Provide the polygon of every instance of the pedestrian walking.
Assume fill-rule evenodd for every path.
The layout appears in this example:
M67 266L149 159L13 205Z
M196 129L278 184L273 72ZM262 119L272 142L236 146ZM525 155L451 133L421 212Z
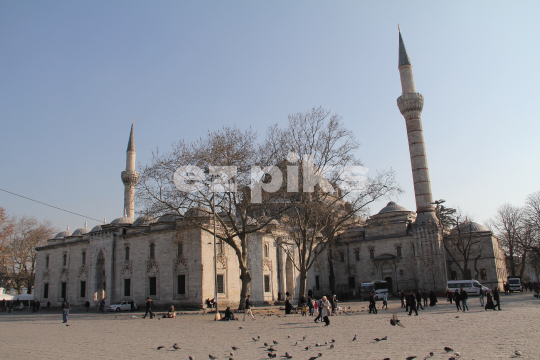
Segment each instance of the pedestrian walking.
M301 312L302 316L307 316L307 300L305 296L306 295L302 295L300 299Z
M462 308L464 313L467 309L468 312L469 310L467 303L468 295L466 291L461 287L460 298L461 296Z
M410 317L413 311L415 312L415 316L418 316L418 313L416 305L416 298L413 292L411 291L409 294L409 312L408 314Z
M480 296L479 298L481 307L482 306L484 306L484 302L485 292L482 286L480 289Z
M370 315L372 313L377 314L376 304L374 291L373 290L370 292L369 299L369 311Z
M85 306L87 310L87 312L89 312L90 304L90 302L88 301L86 301Z
M404 291L401 291L399 295L401 302L401 306L402 308L405 307L405 296Z
M250 299L250 295L248 294L246 297L245 303L245 307L243 320L244 322L248 313L252 318L254 321L255 319L251 309L252 307Z
M428 293L426 289L424 289L423 293L424 307L427 307L428 305Z
M63 319L63 323L67 323L68 319L69 309L69 304L67 300L68 299L64 299L64 300L61 306L62 307Z
M150 319L151 319L155 316L153 312L152 311L153 305L153 301L148 297L147 296L146 303L146 312L144 316L143 314L143 318L145 318L149 313L150 315Z
M133 312L134 312L135 308L135 304L134 300L131 300L130 303L130 311Z
M314 321L316 324L320 319L322 322L322 299L319 299L316 303L317 310L318 314Z
M383 303L382 308L385 308L386 311L388 308L387 302L387 298L388 294L386 293L384 293L383 296Z
M457 289L456 289L453 296L454 303L455 301L457 311L460 311L461 309L461 304L460 306L461 300L461 296Z
M314 315L314 300L310 297L312 296L308 296L307 301L309 309L309 313L311 317L312 316Z
M420 308L423 310L424 310L424 307L422 305L422 297L420 291L418 290L416 294L417 309L417 311L419 307Z
M50 301L47 301L46 308L47 306L47 311L50 311L51 304Z
M495 310L495 304L493 304L493 296L488 291L487 295L486 306L485 305L484 310L492 309Z
M430 299L430 304L428 305L432 306L436 306L437 301L438 302L435 292L432 290L431 289L429 297Z
M106 300L102 299L99 304L99 311L100 313L104 313L105 301Z
M337 316L337 304L339 301L337 300L337 296L334 294L332 298L332 303L331 301L332 309L332 317L335 313Z
M501 310L500 305L500 295L498 289L499 288L494 288L493 291L493 300L497 302L496 303L494 307L494 311L495 310L495 306L496 308L497 306L498 310Z
M449 304L452 304L453 296L453 295L452 291L448 288L447 287L446 293L447 297L447 301L451 303Z
M331 306L326 296L323 296L321 304L321 315L323 319L325 322L325 326L329 326L330 322L329 317L331 310Z

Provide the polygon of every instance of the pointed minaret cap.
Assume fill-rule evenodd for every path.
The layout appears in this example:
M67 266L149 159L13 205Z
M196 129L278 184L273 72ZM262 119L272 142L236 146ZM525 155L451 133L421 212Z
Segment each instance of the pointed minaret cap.
M132 120L132 124L129 141L128 144L127 151L135 151L135 143L133 127L133 118Z
M67 226L67 231L69 231L69 223Z
M85 223L84 227L87 227L87 221L85 221Z
M103 224L107 224L106 219L106 217L104 217L104 221Z
M411 63L406 50L402 37L400 30L399 33L399 61L398 68L404 65L411 65Z

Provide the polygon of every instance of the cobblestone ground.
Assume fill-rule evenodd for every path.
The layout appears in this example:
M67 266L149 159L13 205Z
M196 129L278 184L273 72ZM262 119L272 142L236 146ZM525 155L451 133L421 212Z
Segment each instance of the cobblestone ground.
M209 353L220 359L228 359L233 345L239 348L232 357L238 360L269 359L263 343L277 341L276 349L277 359L287 351L294 359L308 359L321 353L321 359L405 359L412 355L421 360L433 352L433 359L447 359L454 355L443 350L446 345L461 353L460 359L505 359L514 357L514 350L520 350L524 359L540 359L540 337L539 333L540 301L529 293L502 296L501 311L483 311L476 296L469 299L470 312L457 312L454 306L439 298L438 305L419 312L419 316L407 316L398 301L389 301L389 310L380 310L377 315L367 314L367 302L353 302L341 304L351 308L351 315L332 316L329 328L313 322L313 318L297 315L263 316L264 308L255 308L256 320L225 322L215 322L211 314L183 314L175 319L141 319L141 313L116 313L102 314L79 312L69 314L69 328L62 323L60 311L49 312L0 314L0 359L138 359L142 358L163 359L208 359ZM396 312L406 328L390 325L391 314ZM385 336L389 339L377 343L373 339ZM181 349L174 351L172 346L176 342ZM330 349L331 339L335 339L335 347ZM259 336L261 340L256 342L251 339ZM356 333L357 341L351 341ZM165 346L160 350L154 350L159 346ZM324 345L317 348L316 343Z

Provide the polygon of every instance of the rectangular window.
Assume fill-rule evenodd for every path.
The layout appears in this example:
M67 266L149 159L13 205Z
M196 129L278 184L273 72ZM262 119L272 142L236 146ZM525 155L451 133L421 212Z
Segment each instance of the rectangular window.
M125 247L125 260L128 261L129 261L130 257L130 247Z
M464 280L468 280L472 279L471 270L472 269L467 269L466 274L466 279Z
M177 256L180 257L183 255L183 243L178 243L177 246Z
M86 252L82 252L82 264L83 266L86 265Z
M348 280L349 284L349 289L355 289L355 276L349 276Z
M49 296L49 285L50 284L46 283L44 285L44 291L43 296L44 298L48 298Z
M264 275L264 292L269 293L270 291L270 276L268 275Z
M130 297L131 295L131 279L124 279L124 297Z
M67 295L67 284L66 282L62 282L61 285L61 299L65 299Z
M45 265L46 269L50 268L49 267L49 262L50 258L49 255L47 255L45 261L46 264Z
M86 281L80 281L80 296L81 298L85 298L86 296Z
M485 268L481 269L480 270L480 274L481 280L487 280L487 272Z
M374 249L372 249L374 248L370 249L370 259L372 259L372 261L375 257Z
M320 278L317 274L315 277L315 286L316 290L320 290Z
M150 259L154 259L155 257L155 244L151 243L150 246L150 252L149 257Z
M217 292L221 294L224 294L224 275L217 275Z
M149 295L152 296L156 296L157 294L157 278L155 277L150 277L149 280Z
M346 253L342 252L340 254L340 260L341 262L345 262L345 254Z
M186 293L186 275L178 275L177 278L177 294L180 295L185 295Z
M358 250L356 253L355 251L355 259L356 261L360 261L360 255Z
M402 258L402 250L401 246L397 246L396 251L397 249L397 258L400 259Z
M67 266L67 255L65 252L63 255L63 265L64 267Z

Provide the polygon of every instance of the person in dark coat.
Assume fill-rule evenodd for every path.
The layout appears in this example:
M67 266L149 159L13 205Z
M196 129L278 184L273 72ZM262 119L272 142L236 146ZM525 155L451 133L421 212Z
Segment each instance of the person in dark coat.
M424 307L427 307L428 305L428 294L426 290L424 289L423 293Z
M410 309L408 314L410 317L413 311L415 312L415 316L418 316L418 313L416 305L416 298L413 292L411 291L409 294L409 309Z
M46 306L48 311L50 311L51 304L50 301L47 301L47 302Z
M89 312L90 304L90 302L88 301L86 301L85 306L87 308L87 312Z
M409 311L410 299L409 292L404 292L405 305L406 311L406 312Z
M135 309L135 304L133 300L131 300L130 303L130 310L132 313Z
M146 305L146 312L144 316L142 317L145 318L149 313L150 315L150 319L151 319L156 316L155 315L152 311L153 305L153 301L148 297L147 296Z
M469 310L467 303L468 295L466 291L461 287L460 295L462 304L462 309L465 313L466 309L468 312Z
M405 307L405 295L404 291L401 291L399 295L401 302L401 306L402 308Z
M447 297L447 301L449 301L451 305L452 304L453 296L453 294L451 290L449 289L447 289L446 292Z
M430 293L430 306L436 306L437 300L438 302L436 295L434 291L432 290Z
M493 293L493 300L497 303L494 306L494 311L496 306L497 307L499 311L500 309L501 311L500 306L500 295L498 289L499 288L494 288Z
M371 290L369 297L369 311L370 315L372 313L377 314L376 304L374 292L372 291Z
M416 294L417 309L417 311L419 307L420 308L423 310L424 310L424 307L422 305L422 297L420 291L418 290Z
M460 311L461 309L461 295L457 289L456 289L453 295L453 299L455 303L457 311Z
M285 300L285 314L291 314L292 307L289 297L287 296Z
M486 312L488 309L492 309L495 310L495 308L492 295L489 291L487 294L487 298L485 308Z
M66 298L63 302L62 305L63 319L63 323L67 323L68 319L69 309L69 304Z

